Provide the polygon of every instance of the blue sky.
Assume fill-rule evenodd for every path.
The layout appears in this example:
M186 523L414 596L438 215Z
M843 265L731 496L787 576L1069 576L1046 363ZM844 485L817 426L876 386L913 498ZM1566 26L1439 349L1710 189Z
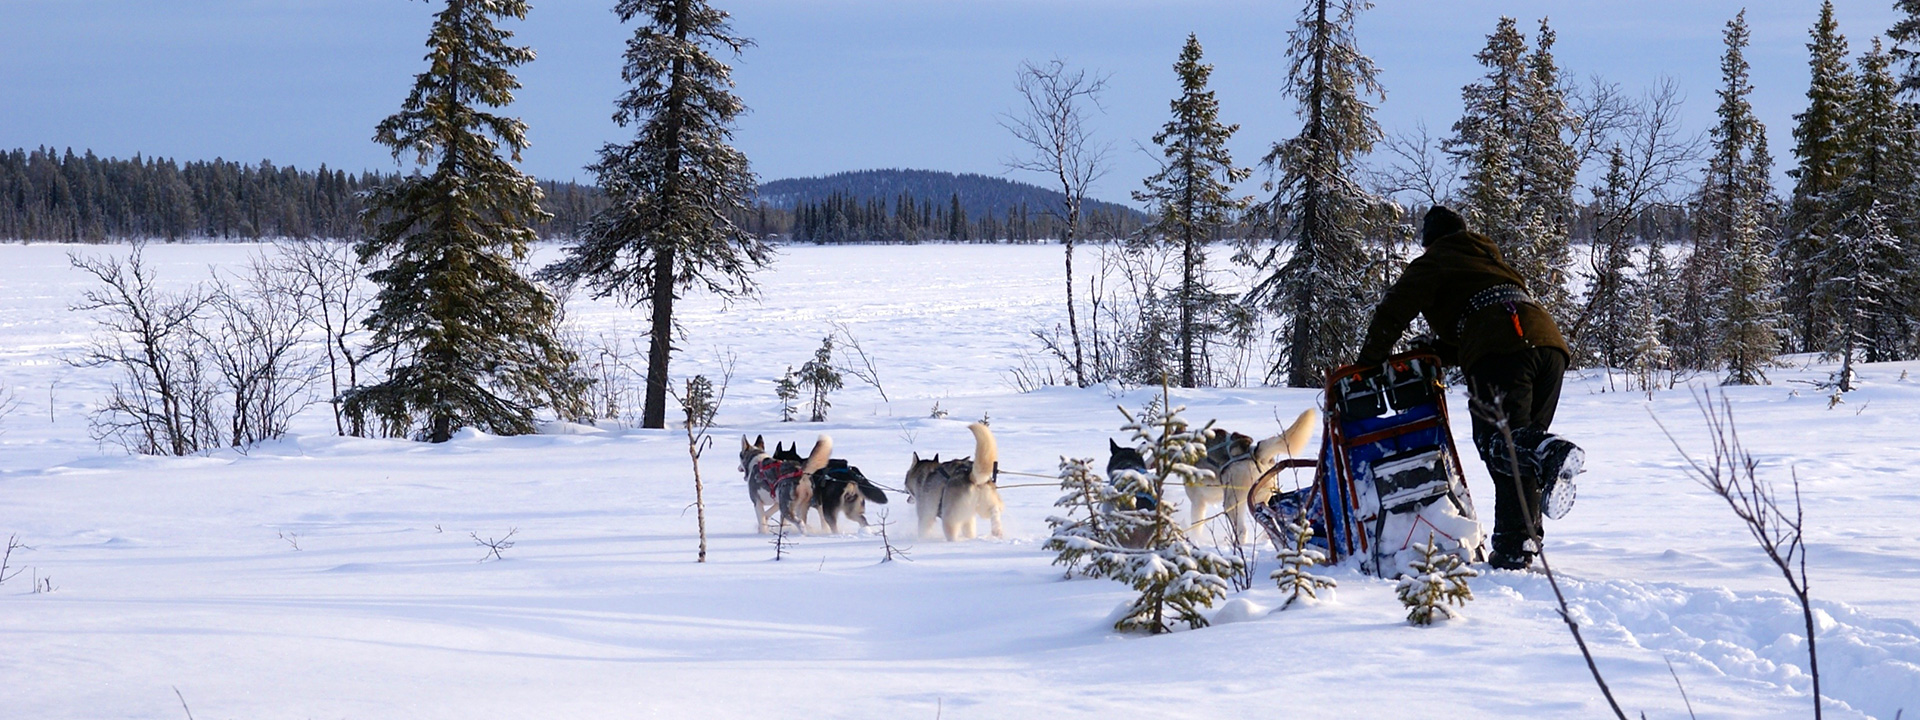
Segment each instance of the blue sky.
M757 44L737 61L738 90L751 108L736 137L764 180L878 167L908 167L1000 174L1015 145L994 119L1016 102L1012 83L1021 60L1056 58L1111 74L1111 88L1096 130L1116 147L1114 169L1095 192L1122 201L1155 166L1140 148L1163 121L1176 85L1170 68L1188 31L1198 33L1211 63L1224 118L1243 127L1232 143L1238 161L1249 165L1298 127L1291 102L1279 94L1284 42L1299 3L1282 0L715 0ZM393 169L397 163L369 139L374 123L397 108L420 64L431 4L401 0L0 0L0 146L91 148L100 154L229 159L352 169ZM1818 10L1815 0L1744 3L1718 0L1380 0L1359 25L1361 49L1377 60L1388 95L1377 116L1390 133L1423 122L1440 133L1458 116L1460 87L1481 74L1472 57L1500 15L1518 16L1529 33L1542 15L1553 19L1562 66L1579 77L1596 74L1635 90L1672 75L1687 93L1687 128L1701 131L1711 123L1723 25L1744 5L1753 28L1754 105L1769 128L1781 172L1790 161L1791 115L1804 107L1807 28ZM511 26L540 56L519 74L525 86L512 110L532 127L525 169L544 178L581 178L600 144L627 136L610 119L625 28L617 24L607 0L536 0L529 20ZM1842 28L1859 51L1894 20L1891 0L1840 0L1836 5Z

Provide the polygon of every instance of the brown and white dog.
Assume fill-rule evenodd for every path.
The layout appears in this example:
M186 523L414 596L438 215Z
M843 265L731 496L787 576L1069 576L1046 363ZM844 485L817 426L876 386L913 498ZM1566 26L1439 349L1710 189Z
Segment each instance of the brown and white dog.
M1210 505L1222 506L1235 542L1247 542L1251 535L1247 504L1249 493L1257 483L1261 483L1268 471L1283 457L1300 457L1312 436L1317 413L1311 408L1300 414L1294 423L1280 434L1255 443L1250 437L1217 429L1210 440L1208 457L1199 467L1214 472L1212 480L1186 485L1190 506L1190 533L1198 530L1208 516Z
M795 453L777 448L775 453L767 453L763 437L757 437L752 444L742 437L739 468L743 473L752 500L755 506L758 532L769 533L771 516L777 509L783 524L795 524L804 534L808 510L813 503L813 484L810 479L814 472L826 467L831 454L832 442L827 435L821 434L808 457L802 460Z
M937 454L931 459L922 459L915 453L904 483L917 512L920 538L932 540L936 521L940 523L946 540L955 541L977 537L977 521L981 516L989 519L993 538L1004 537L1001 517L1004 507L996 487L997 444L987 424L976 422L968 426L975 438L976 451L973 457L941 462Z

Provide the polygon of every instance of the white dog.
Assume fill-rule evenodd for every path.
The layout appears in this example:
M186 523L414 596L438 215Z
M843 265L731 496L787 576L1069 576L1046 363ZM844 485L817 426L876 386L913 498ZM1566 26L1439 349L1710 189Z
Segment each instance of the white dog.
M1209 442L1208 458L1200 467L1214 472L1213 480L1186 485L1190 511L1189 534L1203 526L1210 506L1222 506L1235 542L1249 542L1251 534L1247 503L1256 484L1271 485L1262 481L1282 456L1300 458L1312 436L1317 412L1310 408L1300 414L1294 423L1280 434L1255 443L1248 436L1214 430L1217 440Z
M973 457L941 462L937 454L930 460L922 460L916 452L905 478L905 487L915 505L919 521L919 537L932 540L935 521L940 522L947 541L970 539L977 536L977 521L981 516L990 519L992 537L1004 537L1001 517L1004 506L996 487L997 444L987 425L977 422L968 426L975 437L976 451Z

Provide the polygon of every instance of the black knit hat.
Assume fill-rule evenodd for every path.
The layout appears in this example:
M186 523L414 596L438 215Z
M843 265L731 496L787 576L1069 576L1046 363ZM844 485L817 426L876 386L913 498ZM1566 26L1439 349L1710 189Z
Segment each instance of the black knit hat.
M1421 234L1422 246L1430 244L1433 240L1467 230L1464 219L1457 213L1443 206L1433 206L1424 218Z

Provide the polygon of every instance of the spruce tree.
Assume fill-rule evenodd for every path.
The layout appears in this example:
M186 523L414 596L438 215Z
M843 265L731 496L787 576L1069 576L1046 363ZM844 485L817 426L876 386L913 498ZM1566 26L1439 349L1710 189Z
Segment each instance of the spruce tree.
M1179 382L1182 387L1194 387L1199 383L1204 359L1200 353L1207 336L1219 331L1218 315L1230 299L1214 287L1205 274L1205 245L1222 227L1234 221L1249 201L1232 196L1234 184L1247 178L1251 170L1235 166L1226 144L1240 126L1221 124L1216 96L1207 88L1212 66L1202 63L1202 48L1195 35L1190 34L1174 69L1181 81L1182 95L1170 103L1173 116L1153 138L1164 154L1160 171L1145 180L1146 190L1133 193L1135 200L1153 205L1157 218L1145 231L1150 239L1176 247L1181 253L1181 280L1174 297L1178 311Z
M1880 207L1874 203L1857 223L1859 232L1841 231L1815 260L1826 270L1817 291L1826 305L1833 308L1837 326L1825 350L1831 355L1839 358L1842 364L1833 381L1837 392L1850 392L1853 388L1855 359L1864 347L1870 362L1888 339L1887 330L1900 327L1895 313L1887 311L1906 300L1898 292L1897 268L1906 261L1901 252L1901 244L1882 217Z
M1712 148L1704 181L1694 205L1694 246L1681 275L1686 294L1680 317L1688 343L1679 347L1682 363L1699 370L1725 366L1728 384L1757 384L1765 381L1764 369L1778 351L1777 279L1773 269L1771 234L1774 210L1765 129L1754 114L1748 99L1752 89L1744 50L1751 38L1743 11L1728 23L1722 66L1724 87L1719 90L1718 122L1711 132Z
M1527 216L1522 201L1523 186L1516 149L1526 125L1528 75L1525 65L1526 43L1513 17L1502 17L1476 58L1487 71L1480 81L1462 88L1463 114L1453 127L1455 135L1443 142L1443 147L1464 170L1462 196L1465 212L1482 234L1491 238L1515 268L1532 267L1525 260L1531 253L1524 225ZM1522 270L1531 288L1538 283Z
M1290 520L1288 526L1288 541L1279 548L1276 558L1281 566L1269 575L1288 596L1280 609L1287 609L1304 595L1317 600L1317 590L1337 587L1337 580L1312 573L1310 568L1326 564L1326 553L1309 545L1314 533L1310 523L1303 517Z
M1308 0L1288 43L1289 70L1282 90L1294 96L1303 126L1296 137L1274 145L1261 163L1273 177L1266 187L1273 194L1251 210L1251 224L1269 234L1274 242L1257 261L1250 245L1239 257L1269 271L1249 291L1248 300L1280 316L1287 353L1272 373L1291 387L1320 387L1327 373L1351 360L1367 321L1366 311L1378 295L1369 287L1367 231L1380 217L1392 214L1393 205L1365 190L1355 177L1359 158L1369 152L1382 135L1367 99L1385 99L1373 62L1359 52L1354 33L1355 16L1372 5L1365 0ZM1283 264L1274 268L1284 245L1292 247Z
M1467 580L1480 574L1467 566L1458 555L1443 549L1430 535L1427 542L1414 545L1412 549L1421 554L1421 558L1408 564L1411 572L1400 579L1396 587L1399 599L1409 610L1408 620L1413 625L1430 626L1437 620L1458 618L1460 613L1453 608L1474 599Z
M476 426L497 434L532 433L534 408L574 406L585 383L569 370L575 358L555 337L556 303L516 269L536 235L530 225L547 217L540 207L541 189L498 152L503 145L516 163L527 144L523 122L487 111L507 105L520 85L509 70L535 58L532 50L507 44L512 34L496 26L498 18L524 19L528 4L520 0L449 0L435 17L427 45L429 70L420 74L401 110L378 124L374 140L392 148L396 158L409 152L430 169L368 192L369 236L357 247L362 263L385 262L369 276L380 289L367 322L376 347L393 350L396 359L384 382L351 390L346 399L348 413L373 413L393 435L420 432L432 442L446 442L458 427Z
M1896 102L1897 85L1890 69L1891 59L1876 40L1871 50L1859 59L1859 85L1848 118L1847 143L1839 158L1848 172L1824 205L1838 217L1836 233L1854 244L1867 243L1882 250L1849 253L1869 264L1856 272L1873 279L1885 295L1861 318L1836 317L1840 324L1860 323L1858 341L1868 363L1911 358L1910 326L1916 306L1913 283L1916 225L1911 218L1920 207L1915 195L1920 176L1915 166L1920 144L1913 136L1915 125L1912 110ZM1848 308L1834 307L1835 312L1860 312L1860 306L1850 303ZM1815 262L1815 266L1828 270L1837 267L1831 264Z
M730 298L754 293L751 272L772 262L771 249L733 220L747 212L757 184L745 156L731 145L734 121L746 108L732 92L731 68L711 54L716 49L738 54L752 42L732 34L728 14L701 0L619 0L614 10L622 22L641 21L626 47L622 78L632 86L618 99L613 119L623 127L638 126L631 142L604 145L597 163L589 167L609 201L607 209L595 215L562 260L542 270L543 276L567 282L587 281L597 297L615 296L651 310L648 362L642 426L664 428L669 366L674 330L673 303L682 292L699 289Z
M1816 298L1826 266L1813 262L1831 241L1837 216L1828 206L1842 179L1850 173L1843 163L1849 112L1854 102L1855 80L1847 64L1848 44L1834 20L1832 1L1824 2L1809 43L1811 80L1807 94L1808 108L1796 118L1794 154L1799 165L1787 173L1795 180L1777 256L1784 265L1783 310L1793 319L1797 348L1805 351L1823 348L1832 325L1830 310Z
M1126 546L1126 538L1150 526L1154 516L1153 511L1137 508L1135 497L1122 494L1115 486L1092 469L1092 458L1072 459L1062 457L1060 465L1061 495L1053 505L1065 509L1065 515L1048 517L1047 522L1052 531L1043 548L1057 553L1053 564L1066 566L1068 576L1099 553Z
M1567 289L1565 270L1570 262L1570 219L1574 212L1574 192L1579 162L1570 138L1579 132L1580 122L1568 109L1562 74L1551 52L1557 37L1545 18L1541 20L1533 51L1526 58L1526 73L1522 91L1524 111L1515 149L1524 231L1516 248L1525 250L1510 257L1528 283L1530 293L1564 325L1571 326L1573 309Z
M1155 634L1171 632L1173 621L1185 622L1189 628L1201 628L1209 623L1199 610L1224 597L1230 589L1226 578L1245 572L1242 560L1197 547L1187 536L1186 527L1176 516L1177 505L1170 493L1183 484L1209 480L1212 472L1196 467L1206 455L1205 439L1213 426L1194 428L1181 417L1184 407L1170 407L1170 397L1164 384L1162 394L1137 416L1122 411L1129 421L1122 429L1131 434L1148 465L1144 471L1122 470L1112 478L1121 497L1152 497L1154 506L1135 522L1126 521L1127 515L1114 515L1123 521L1115 530L1123 536L1137 533L1146 540L1140 549L1081 541L1090 551L1084 556L1087 576L1111 578L1127 584L1140 594L1116 624L1118 630L1143 630Z

